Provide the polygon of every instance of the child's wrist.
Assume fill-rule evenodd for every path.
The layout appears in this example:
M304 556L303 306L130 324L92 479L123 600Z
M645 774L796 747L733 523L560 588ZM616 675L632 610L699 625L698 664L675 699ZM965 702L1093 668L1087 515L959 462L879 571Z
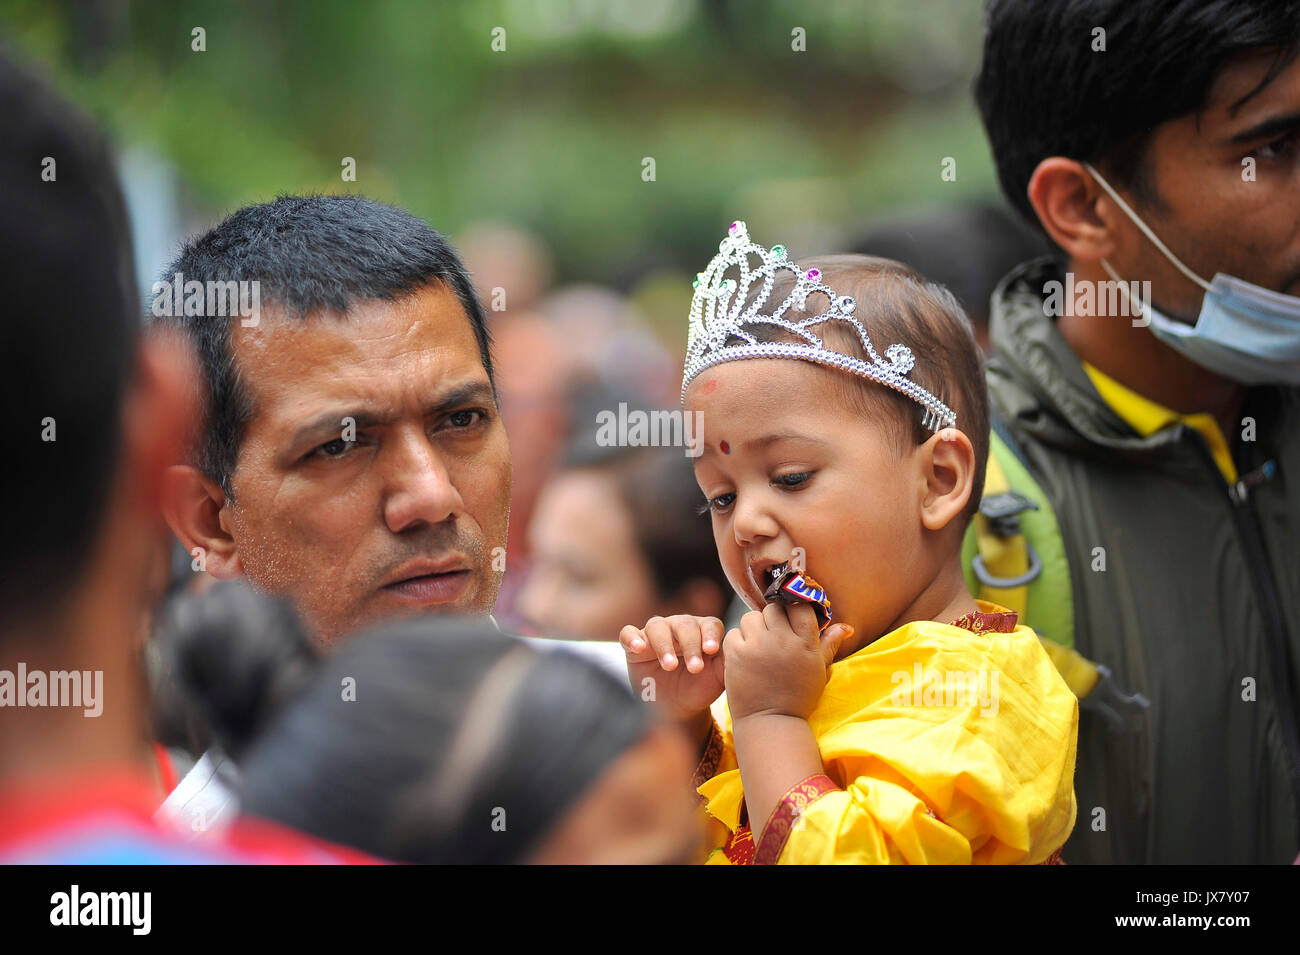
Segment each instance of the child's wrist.
M680 723L697 752L701 751L706 747L710 740L715 722L711 709L706 709L692 717Z
M772 727L778 727L800 723L806 725L807 721L805 717L789 712L764 710L751 713L733 719L733 735L738 737L750 730Z

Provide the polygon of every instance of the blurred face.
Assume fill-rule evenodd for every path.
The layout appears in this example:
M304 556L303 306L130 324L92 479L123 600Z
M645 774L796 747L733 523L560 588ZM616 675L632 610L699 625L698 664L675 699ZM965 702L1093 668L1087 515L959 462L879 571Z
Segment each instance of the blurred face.
M590 640L617 640L621 628L631 622L643 622L656 613L657 600L651 573L637 541L632 518L618 496L611 479L595 471L561 472L542 490L528 535L533 556L532 571L520 598L521 611L542 634Z
M1300 139L1300 57L1238 109L1232 106L1264 80L1273 58L1269 54L1244 57L1227 66L1215 81L1203 112L1161 124L1151 138L1147 160L1159 202L1139 202L1135 209L1172 252L1207 282L1218 272L1225 272L1275 291L1300 296ZM1203 291L1179 273L1118 209L1114 214L1119 246L1111 261L1122 278L1150 279L1156 306L1172 315L1193 321L1199 312ZM1253 180L1243 174L1247 167L1253 168Z
M452 290L436 284L397 302L362 302L346 317L314 316L304 320L272 315L255 328L234 327L233 351L254 406L233 478L234 498L221 509L221 522L234 539L243 573L259 588L289 597L326 642L381 617L435 611L489 613L500 587L503 550L507 531L511 472L508 445L468 318Z
M925 482L910 453L900 459L890 433L844 408L833 387L839 372L803 361L759 359L727 362L699 374L687 391L685 409L703 413L704 450L695 463L696 478L710 504L716 546L727 578L752 609L762 609L768 569L791 558L795 547L803 548L805 569L827 590L835 620L853 625L858 634L880 635L900 615L933 574L923 558L918 493Z
M703 836L692 791L681 781L688 779L698 758L681 734L669 727L656 727L639 743L610 764L587 793L571 808L529 862L536 864L683 864L694 862Z

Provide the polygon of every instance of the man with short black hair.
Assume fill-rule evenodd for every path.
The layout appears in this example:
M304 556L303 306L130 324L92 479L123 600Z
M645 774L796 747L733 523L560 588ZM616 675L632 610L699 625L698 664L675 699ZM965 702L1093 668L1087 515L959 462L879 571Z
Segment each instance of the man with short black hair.
M166 513L174 532L216 578L244 577L261 590L289 598L324 644L385 616L433 611L490 613L504 572L511 472L507 438L497 406L486 317L462 264L441 235L407 212L356 196L291 196L240 210L186 246L154 288L153 312L189 335L200 355L209 416L196 461L172 468Z
M989 382L995 419L994 455L1007 489L990 479L976 573L990 595L1017 594L1029 624L1060 645L1082 701L1076 781L1081 820L1062 855L1069 862L1291 862L1300 846L1300 350L1300 174L1300 21L1294 5L1266 0L993 0L988 8L983 63L974 88L1003 188L1013 205L1051 237L1060 255L1021 266L1004 280L992 299ZM998 573L988 567L1022 535L1032 547Z

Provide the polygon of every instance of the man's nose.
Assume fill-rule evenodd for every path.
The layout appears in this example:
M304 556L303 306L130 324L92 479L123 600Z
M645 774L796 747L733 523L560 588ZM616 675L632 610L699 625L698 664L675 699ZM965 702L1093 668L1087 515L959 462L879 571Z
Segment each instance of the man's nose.
M465 508L462 499L452 480L445 462L435 446L422 431L402 435L395 446L390 445L385 465L387 469L384 508L385 523L392 532L397 533L425 524L434 525L454 519Z

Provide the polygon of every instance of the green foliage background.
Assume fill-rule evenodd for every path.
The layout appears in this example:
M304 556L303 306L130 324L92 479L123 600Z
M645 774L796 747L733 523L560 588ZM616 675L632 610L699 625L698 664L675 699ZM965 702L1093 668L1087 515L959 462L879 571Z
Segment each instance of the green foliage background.
M470 222L495 218L529 227L549 243L560 279L610 280L658 266L694 271L711 253L727 221L742 215L764 236L790 222L822 223L829 235L855 233L885 206L994 195L989 154L968 92L979 54L980 0L890 0L802 3L785 0L496 0L462 3L405 0L235 3L206 0L178 3L113 0L0 0L0 34L23 56L46 66L62 89L99 119L118 143L147 143L177 166L191 201L212 216L283 192L354 190L407 207L452 236ZM957 161L957 182L940 181L940 163L949 155ZM358 182L340 181L343 156L356 157ZM191 29L206 29L206 52L191 51ZM657 181L642 182L642 158L655 158ZM793 28L805 29L807 52L791 51ZM506 29L506 51L490 48L495 27Z

